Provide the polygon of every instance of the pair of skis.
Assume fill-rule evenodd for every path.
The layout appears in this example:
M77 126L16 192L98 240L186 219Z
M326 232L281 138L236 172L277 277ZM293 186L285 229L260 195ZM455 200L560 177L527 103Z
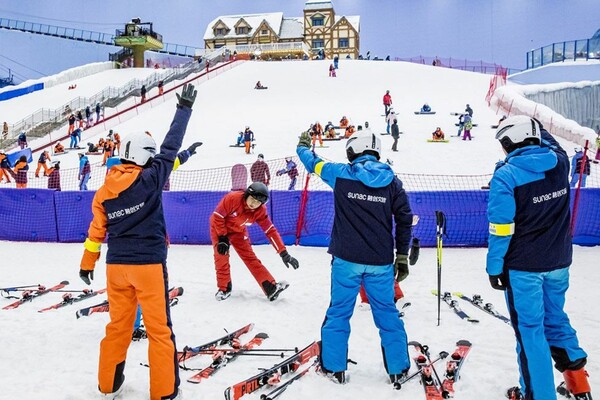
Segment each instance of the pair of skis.
M63 288L70 283L66 280L52 287L48 288L42 285L38 285L37 288L28 290L23 290L23 292L20 299L2 308L4 310L14 309L25 303L30 302L39 297L52 292L55 292ZM7 292L20 290L22 288L5 288L2 290Z
M260 400L272 400L278 397L293 383L305 375L312 369L317 366L320 353L320 342L315 341L283 361L270 368L264 370L257 374L226 389L224 393L226 400L238 400L243 396L254 392L266 386L275 386L271 391L260 396ZM302 365L306 364L315 357L317 357L307 368L300 370ZM289 374L295 374L291 378L282 383L282 377Z
M219 370L235 360L241 355L246 354L256 347L261 345L264 340L268 338L267 333L257 333L251 340L244 344L240 344L240 337L251 330L255 326L251 323L237 330L227 334L222 337L199 346L192 347L188 346L184 347L183 351L177 353L177 357L181 368L185 370L192 370L185 366L185 361L198 355L207 354L211 354L213 359L212 363L208 366L199 370L196 374L187 379L188 382L196 384L213 375ZM229 348L220 348L219 346L229 345Z
M511 321L508 317L504 316L497 311L491 303L485 303L480 295L474 294L471 298L459 292L454 292L453 295L461 299L470 303L477 308L498 319L499 319L505 323L511 325Z
M450 355L450 359L446 363L446 368L443 381L439 376L434 366L436 362L447 357L449 353L441 352L439 357L432 361L428 346L412 341L407 344L414 347L416 354L413 360L417 368L417 374L412 375L401 383L395 384L396 388L418 374L425 391L426 399L431 400L435 400L446 399L454 396L454 383L459 380L462 367L467 356L470 351L472 344L466 340L459 340L456 344L456 350Z
M458 301L453 299L451 292L444 292L440 297L454 312L457 315L462 319L472 323L479 323L479 320L472 318L459 307ZM432 290L431 293L436 296L438 296L438 290Z
M106 292L106 289L102 289L97 291L90 289L84 289L81 294L74 297L72 293L68 292L63 295L63 300L58 303L42 309L38 310L38 312L45 312L50 310L57 309L76 303Z
M76 318L78 319L81 317L88 316L96 313L105 312L109 312L109 304L107 300L100 303L92 306L86 307L76 311ZM169 306L175 306L178 302L178 297L182 295L184 291L182 287L177 287L169 289ZM95 293L99 294L99 292L95 292Z

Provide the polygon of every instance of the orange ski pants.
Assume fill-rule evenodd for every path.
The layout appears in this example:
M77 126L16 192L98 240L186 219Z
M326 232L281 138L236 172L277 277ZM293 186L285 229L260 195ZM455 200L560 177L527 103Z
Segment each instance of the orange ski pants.
M106 327L105 336L100 345L99 374L98 372L99 388L102 393L112 393L118 365L126 360L127 350L131 341L138 303L141 305L144 323L147 331L149 343L148 353L150 369L150 400L159 400L164 397L174 397L180 384L175 339L172 327L168 297L168 274L166 265L158 264L137 265L107 264L107 292L109 304L110 321Z

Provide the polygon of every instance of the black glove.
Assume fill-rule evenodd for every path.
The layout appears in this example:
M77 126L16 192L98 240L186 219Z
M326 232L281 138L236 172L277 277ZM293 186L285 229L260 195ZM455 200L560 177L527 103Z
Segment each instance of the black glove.
M506 290L507 284L506 278L505 274L501 274L497 275L489 275L489 279L491 287L494 289L503 291Z
M229 240L227 236L219 236L218 239L217 248L217 252L222 255L224 255L228 254L229 250L230 244Z
M194 155L196 152L196 148L202 145L204 143L200 142L196 142L192 144L187 150L190 154L190 155Z
M418 238L413 238L411 247L409 255L409 263L411 266L416 264L418 260L420 251L420 242Z
M94 271L92 270L86 270L80 269L79 274L80 277L85 284L90 285L92 280L94 279Z
M280 253L282 260L287 268L291 267L290 266L290 265L294 268L292 269L297 269L299 268L299 264L298 260L291 256L287 251L288 250L285 250Z
M300 138L297 146L299 147L303 147L310 148L311 146L311 137L308 132L304 131L300 136Z
M397 254L394 264L394 276L396 281L399 282L403 281L409 274L408 259L408 255L401 254Z
M179 106L183 107L187 107L191 109L194 103L196 98L197 92L192 84L185 84L183 88L181 95L176 94L178 101Z

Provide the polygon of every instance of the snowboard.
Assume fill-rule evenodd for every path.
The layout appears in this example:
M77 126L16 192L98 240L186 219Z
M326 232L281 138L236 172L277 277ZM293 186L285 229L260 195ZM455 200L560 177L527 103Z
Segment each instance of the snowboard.
M473 127L477 127L479 125L477 124L472 124ZM455 123L455 126L460 126L460 124L459 123ZM464 124L463 125L464 127Z
M434 143L447 143L450 141L448 140L440 140L428 139L427 142Z
M248 173L246 167L242 164L236 164L232 167L231 172L232 185L231 189L232 191L241 190L245 191L247 187Z
M419 111L415 111L414 114L417 115L432 115L436 114L436 111L431 111L425 112Z

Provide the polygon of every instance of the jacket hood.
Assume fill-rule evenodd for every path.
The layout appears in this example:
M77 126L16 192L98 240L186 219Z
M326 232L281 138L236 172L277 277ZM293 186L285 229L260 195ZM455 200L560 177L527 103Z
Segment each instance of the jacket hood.
M521 169L538 173L547 171L555 167L558 161L557 155L549 147L528 146L513 151L506 157L506 163L513 165Z
M364 155L357 158L352 162L351 167L352 174L360 181L364 184L369 187L377 188L384 187L390 184L394 178L394 173L390 166L377 160L373 155Z
M120 164L112 167L109 171L105 179L104 187L109 193L115 197L120 193L127 189L136 179L143 170L143 168L136 165L126 164ZM110 199L112 196L109 196Z

